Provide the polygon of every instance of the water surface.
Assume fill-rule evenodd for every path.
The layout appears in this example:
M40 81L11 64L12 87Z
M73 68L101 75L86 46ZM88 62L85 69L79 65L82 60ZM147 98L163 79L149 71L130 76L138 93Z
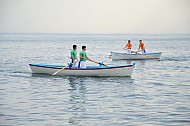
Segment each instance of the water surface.
M68 125L93 126L97 125L106 126L125 125L129 126L144 125L156 126L165 125L190 125L190 77L190 53L189 49L190 45L190 34L155 34L132 34L128 35L118 34L79 34L41 35L1 34L0 37L0 81L0 125L5 126L14 126L18 125L29 126L33 125L38 126L57 126ZM131 77L83 77L61 76L53 76L38 74L32 74L28 64L31 63L42 63L66 65L69 60L68 56L73 44L78 44L78 53L80 53L82 44L87 46L87 53L90 58L97 61L102 61L107 64L119 65L136 63L136 66ZM122 51L128 39L132 40L133 48L136 51L138 47L138 40L141 39L144 41L147 51L162 51L163 53L160 60L140 60L136 61L124 60L112 61L109 57L111 51ZM93 63L87 62L88 65L96 65Z

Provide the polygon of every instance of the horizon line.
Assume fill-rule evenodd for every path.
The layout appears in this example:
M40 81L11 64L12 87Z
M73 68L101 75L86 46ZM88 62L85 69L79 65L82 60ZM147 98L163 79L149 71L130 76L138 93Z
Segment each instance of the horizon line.
M168 35L166 34L171 35L186 35L190 34L190 33L69 33L53 32L0 32L0 34L5 34L20 35L70 35L68 34L73 35L78 35L76 34L81 35L86 35L84 34L91 35L125 35L129 34L130 35L137 34L142 35L140 34L144 35L142 34L148 34L157 35L161 34L165 35L163 34Z

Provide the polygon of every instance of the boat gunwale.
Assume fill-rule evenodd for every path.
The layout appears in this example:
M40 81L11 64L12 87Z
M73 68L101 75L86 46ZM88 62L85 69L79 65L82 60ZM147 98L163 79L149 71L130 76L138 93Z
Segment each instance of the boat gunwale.
M119 54L132 55L150 55L157 54L161 54L163 52L150 52L139 54L141 53L128 53L130 54L123 52L114 52L110 51L111 53L112 55L112 53L118 55L116 54L120 55Z
M102 70L115 69L128 67L131 68L129 67L134 67L135 65L135 63L131 65L117 66L106 67L98 68L67 68L67 67L63 70ZM33 66L37 67L46 68L57 69L58 70L63 68L66 66L60 67L58 67L54 66L56 67L50 66L40 66L40 64L29 64L29 66Z

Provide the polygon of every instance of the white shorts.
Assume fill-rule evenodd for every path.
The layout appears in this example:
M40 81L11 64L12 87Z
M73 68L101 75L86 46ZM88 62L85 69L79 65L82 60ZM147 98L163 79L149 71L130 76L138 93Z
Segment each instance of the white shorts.
M84 61L78 61L80 62L79 65L80 65L79 68L86 68L86 62Z
M145 50L141 50L138 52L142 52L140 53L144 54L147 52Z
M128 54L129 54L133 51L131 49L127 49L126 52Z
M78 63L76 58L75 60L73 61L77 63L72 65L75 67L78 67ZM70 63L72 63L72 59L70 59Z

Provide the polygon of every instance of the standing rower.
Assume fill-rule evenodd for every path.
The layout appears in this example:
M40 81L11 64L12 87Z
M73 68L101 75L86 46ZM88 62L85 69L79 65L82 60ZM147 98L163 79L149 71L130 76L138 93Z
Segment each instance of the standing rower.
M80 68L86 68L86 60L90 60L87 56L86 51L85 53L86 49L86 46L82 46L82 51L80 53L80 60L78 66Z
M77 67L78 66L77 61L78 63L77 54L77 50L76 52L77 48L77 45L73 45L73 49L70 54L71 54L71 57L70 68L74 65L74 67Z

